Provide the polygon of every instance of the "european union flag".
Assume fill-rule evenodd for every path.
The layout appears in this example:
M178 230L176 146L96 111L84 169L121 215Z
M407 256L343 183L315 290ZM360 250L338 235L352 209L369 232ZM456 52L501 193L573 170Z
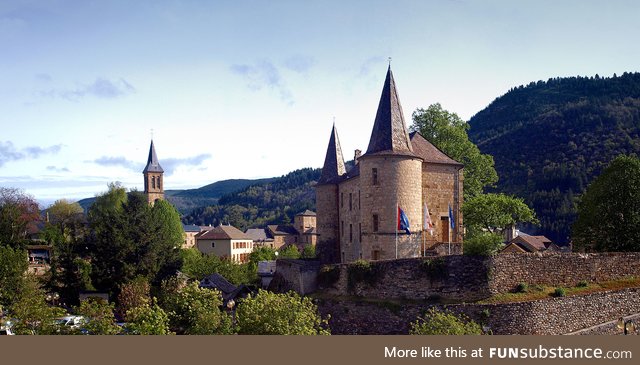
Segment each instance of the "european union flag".
M402 209L398 206L398 215L397 230L405 230L407 234L411 234L409 228L409 223L407 215L406 215Z

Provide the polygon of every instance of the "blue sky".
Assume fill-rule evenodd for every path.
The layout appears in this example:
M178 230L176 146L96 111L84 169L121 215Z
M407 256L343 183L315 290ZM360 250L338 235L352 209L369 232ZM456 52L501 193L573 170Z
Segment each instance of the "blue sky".
M321 167L334 116L345 155L350 158L355 148L366 149L389 57L407 120L415 109L437 102L467 120L513 86L559 76L598 75L639 71L640 1L249 1L22 1L0 0L0 186L20 187L46 205L59 198L80 199L104 191L108 182L121 181L126 187L142 189L142 170L147 154L152 129L159 159L165 170L165 188L193 188L223 179L279 176L300 167Z

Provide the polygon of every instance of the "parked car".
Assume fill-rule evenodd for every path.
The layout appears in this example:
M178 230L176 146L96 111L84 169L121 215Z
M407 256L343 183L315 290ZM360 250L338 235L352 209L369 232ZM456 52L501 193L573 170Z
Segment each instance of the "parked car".
M62 326L66 326L70 327L74 329L79 328L86 322L85 318L83 316L71 315L69 316L61 317L56 319L56 323Z

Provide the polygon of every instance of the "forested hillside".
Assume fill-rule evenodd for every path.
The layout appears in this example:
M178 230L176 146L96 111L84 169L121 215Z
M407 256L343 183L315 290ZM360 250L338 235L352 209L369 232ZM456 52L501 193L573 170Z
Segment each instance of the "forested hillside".
M576 216L576 201L587 185L619 154L640 154L640 73L625 73L621 76L605 78L599 76L558 78L535 82L515 88L495 100L486 108L471 118L469 136L478 145L482 152L493 155L500 179L496 190L522 197L536 212L542 223L537 232L547 236L556 242L565 243L569 241L570 227Z
M290 223L294 215L307 209L315 210L315 195L313 186L320 176L321 169L304 168L290 173L279 178L270 179L269 181L252 185L239 191L222 196L216 205L212 205L195 209L189 214L183 217L183 222L188 224L207 225L216 225L221 223L230 224L242 230L252 227L263 227L267 224L284 223Z

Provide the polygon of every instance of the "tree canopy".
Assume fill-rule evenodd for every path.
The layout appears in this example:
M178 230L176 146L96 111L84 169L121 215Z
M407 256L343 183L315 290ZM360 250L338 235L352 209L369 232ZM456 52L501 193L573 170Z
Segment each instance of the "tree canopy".
M538 223L534 212L524 203L522 199L501 194L488 193L475 196L464 203L462 207L465 225L468 231L467 234L470 237L477 233L486 232L501 234L507 229L514 226L519 223Z
M485 187L493 187L498 180L498 176L494 167L493 156L482 154L476 145L469 140L467 133L470 126L456 114L443 109L440 103L430 105L427 109L418 108L413 114L413 123L410 128L418 132L431 143L450 157L459 162L464 164L464 196L465 200L473 197L482 193Z
M427 311L425 315L419 318L411 324L410 334L415 335L478 335L482 334L482 329L480 325L473 321L462 315L458 316L449 311L442 311L432 308Z
M26 194L19 189L12 188L0 187L0 245L10 246L16 248L23 248L28 238L30 229L35 227L36 222L40 220L40 211L37 203L32 196Z
M573 241L575 249L590 251L640 251L640 177L640 160L634 157L620 156L613 161L588 187L579 204L578 211L578 217L573 227Z

